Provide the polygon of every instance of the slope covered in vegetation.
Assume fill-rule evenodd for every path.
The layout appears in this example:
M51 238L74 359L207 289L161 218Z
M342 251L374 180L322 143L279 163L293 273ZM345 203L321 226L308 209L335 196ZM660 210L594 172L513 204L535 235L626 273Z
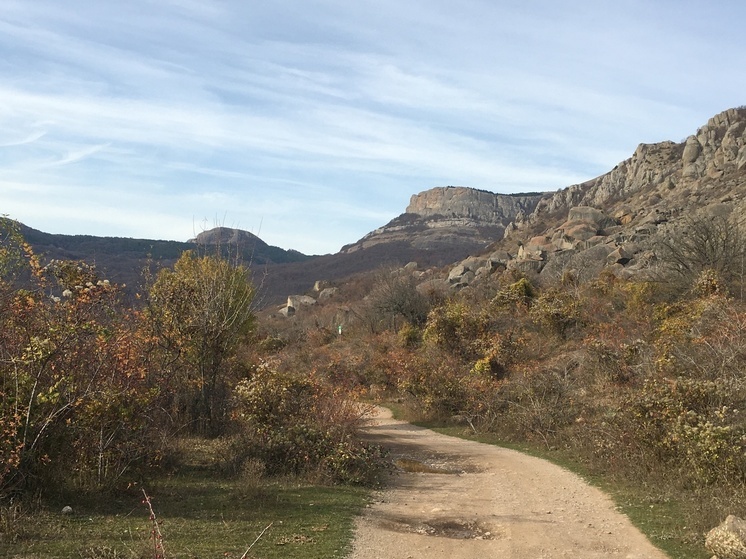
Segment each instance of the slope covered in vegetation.
M360 386L372 399L396 402L410 418L439 423L464 433L529 445L574 464L590 474L638 488L652 504L676 503L677 519L657 536L658 541L671 540L703 550L704 534L730 514L746 515L746 311L739 276L722 272L724 263L715 254L709 265L692 260L685 275L664 265L655 279L620 280L608 271L585 283L568 273L551 285L514 270L493 274L489 279L459 292L427 291L428 282L418 286L404 270L387 270L343 284L334 301L306 307L291 320L267 318L262 324L283 348L275 357L290 369L306 367L342 386ZM743 237L732 229L738 260L744 256ZM344 323L341 336L336 325Z

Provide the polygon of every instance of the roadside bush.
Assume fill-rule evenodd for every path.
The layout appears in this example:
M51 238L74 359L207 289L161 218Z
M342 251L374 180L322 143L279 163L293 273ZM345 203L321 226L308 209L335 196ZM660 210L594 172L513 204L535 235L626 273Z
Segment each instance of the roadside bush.
M54 262L46 267L31 270L39 289L32 291L5 289L7 305L0 314L0 382L2 426L0 481L0 493L18 490L81 487L88 489L109 488L157 463L160 458L156 442L159 389L146 367L145 340L141 337L136 316L126 312L119 306L117 288L105 280L98 279L94 268L81 263Z
M246 456L262 461L269 475L293 475L318 476L331 482L365 484L374 483L384 467L382 450L366 445L355 436L367 409L359 404L353 394L343 389L330 387L314 376L280 372L267 368L259 368L250 379L240 382L235 391L235 415L244 428Z
M675 380L648 380L641 389L630 393L614 416L613 425L619 437L610 437L610 452L641 464L649 471L675 471L680 482L696 485L716 483L730 484L746 482L746 415L741 411L746 403L743 385L728 382L680 378ZM629 469L636 471L640 466Z
M468 400L468 389L467 380L462 363L451 354L435 348L426 353L407 355L399 365L397 389L415 409L416 413L422 418L435 419L447 418L461 413L466 407Z
M567 367L538 367L534 365L526 365L521 372L514 375L501 386L496 396L502 404L502 411L497 430L504 436L514 440L538 440L548 447L554 444L563 430L574 421L578 414L573 398L571 373Z

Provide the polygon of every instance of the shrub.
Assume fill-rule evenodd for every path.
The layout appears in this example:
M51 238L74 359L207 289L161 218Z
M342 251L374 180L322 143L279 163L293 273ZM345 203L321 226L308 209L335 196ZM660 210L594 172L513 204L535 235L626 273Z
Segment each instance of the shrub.
M423 335L423 340L447 350L463 358L470 359L480 357L479 344L478 339L489 330L488 320L486 316L475 313L465 303L451 300L430 312Z
M454 356L435 348L426 353L405 357L400 364L397 386L398 391L410 400L422 417L434 419L439 418L446 418L460 413L466 408L468 401L468 374L464 370L459 360Z
M405 348L417 348L422 342L423 338L423 334L421 329L415 326L406 323L398 332L399 343Z
M146 367L145 342L138 329L137 317L119 307L117 287L105 280L97 279L96 269L82 263L54 262L43 269L32 269L33 280L40 288L34 291L14 290L5 284L0 329L0 414L2 418L0 449L4 465L0 468L0 493L20 489L63 487L109 488L141 468L154 465L159 458L154 440L157 428L159 389ZM58 280L55 286L50 280L50 276Z
M238 346L254 329L255 319L253 308L255 293L248 268L242 265L236 265L219 256L198 256L186 250L175 264L174 269L162 269L148 289L147 325L162 361L162 366L175 381L170 385L175 397L170 411L180 424L194 431L212 435L219 434L224 427L225 398L230 389L229 373L226 362L235 352Z
M510 307L508 308L521 307L528 308L531 302L536 296L536 291L529 281L525 277L520 279L504 288L499 291L492 301L492 305L498 307Z
M629 394L614 417L612 424L619 436L609 438L610 452L644 465L648 471L675 471L681 483L706 484L718 482L727 484L746 481L746 430L744 426L744 414L740 410L744 401L743 387L719 381L680 378L675 380L648 379L640 390Z
M394 322L397 317L403 319L408 323L418 327L424 325L430 309L430 303L426 297L418 291L415 280L407 270L388 270L384 269L378 273L370 296L371 304L381 320L388 320Z
M572 383L569 371L565 368L551 367L545 368L527 364L521 372L513 376L500 386L500 391L496 396L502 403L502 412L498 429L502 433L512 439L539 440L549 448L565 427L571 424L578 415L572 397Z
M711 215L697 215L686 220L682 229L669 237L660 240L657 247L657 253L660 263L661 271L664 277L683 286L683 291L695 284L703 272L711 273L719 277L723 284L728 286L733 293L737 293L743 288L744 278L744 262L746 258L746 238L743 231L743 223L734 215L729 216Z
M367 410L357 402L352 394L340 388L332 388L314 376L280 372L267 368L259 368L251 379L240 382L235 389L235 417L242 423L246 438L246 456L261 460L269 475L319 475L333 482L356 483L373 483L383 468L383 454L379 449L365 444L356 437L358 427Z
M569 293L555 289L548 289L540 294L538 298L533 302L529 312L530 318L544 330L563 338L569 329L580 323L580 309L578 299Z
M472 373L476 374L487 375L493 378L500 378L506 375L510 366L517 360L525 344L523 339L514 335L512 331L505 333L495 333L480 339L477 345L481 345L481 352L483 356L475 362L472 368Z

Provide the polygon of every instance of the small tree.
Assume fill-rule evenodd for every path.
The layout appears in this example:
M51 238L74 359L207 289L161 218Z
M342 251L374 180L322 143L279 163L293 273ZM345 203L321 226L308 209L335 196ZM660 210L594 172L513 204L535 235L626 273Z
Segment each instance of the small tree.
M255 320L252 306L255 295L248 268L240 264L236 265L217 255L199 256L188 250L180 258L172 269L161 270L149 290L149 302L147 313L155 340L163 351L164 366L169 369L177 391L176 411L199 432L217 432L224 413L224 404L227 397L226 374L226 359L231 356L239 344L254 328Z

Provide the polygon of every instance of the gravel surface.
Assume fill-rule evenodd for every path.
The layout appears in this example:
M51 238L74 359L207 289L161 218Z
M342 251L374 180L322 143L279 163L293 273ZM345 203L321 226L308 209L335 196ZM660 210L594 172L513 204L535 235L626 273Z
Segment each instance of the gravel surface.
M614 505L610 498L572 473L548 462L507 449L446 436L393 419L389 410L381 408L366 430L370 439L389 448L400 470L387 489L379 493L376 500L358 520L354 548L349 559L470 559L493 558L527 559L552 558L585 558L666 559L666 555L651 544Z

